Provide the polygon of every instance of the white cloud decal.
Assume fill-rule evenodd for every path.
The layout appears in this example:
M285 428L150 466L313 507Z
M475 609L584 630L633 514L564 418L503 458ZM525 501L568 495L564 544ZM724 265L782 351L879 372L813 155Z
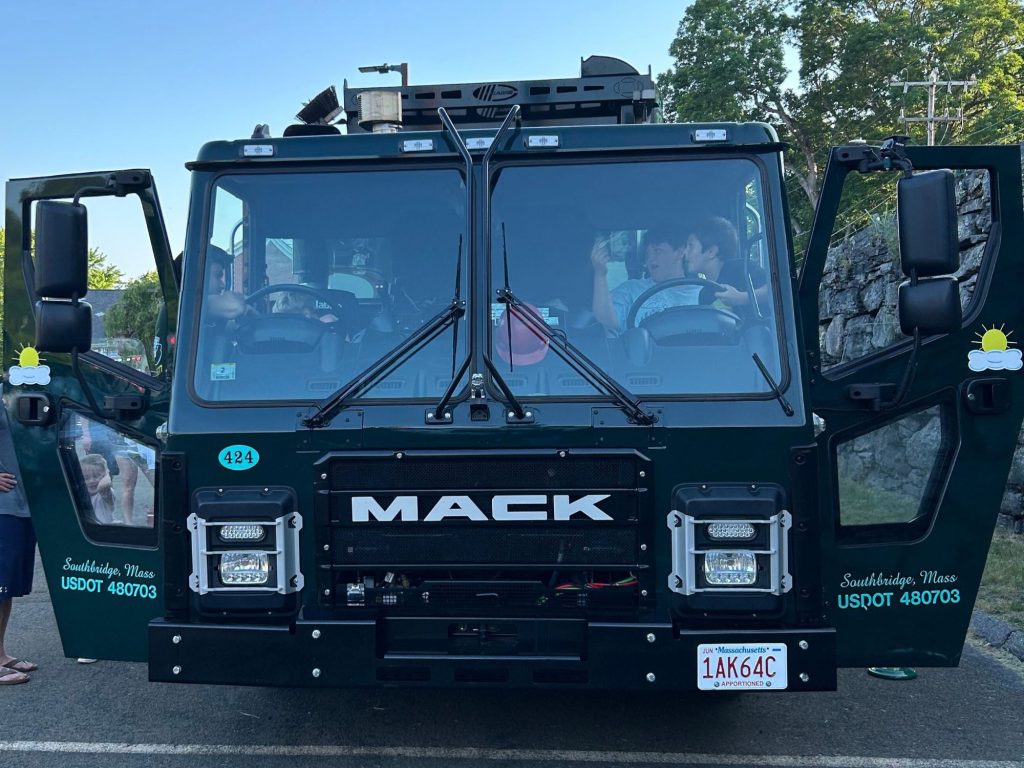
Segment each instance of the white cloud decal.
M1006 350L992 350L988 351L978 350L973 350L968 353L969 367L971 371L999 370L1019 370L1024 366L1021 349L1008 349Z
M42 385L49 384L51 380L50 375L50 368L46 365L41 365L37 366L10 366L8 373L8 381L13 385L35 384Z

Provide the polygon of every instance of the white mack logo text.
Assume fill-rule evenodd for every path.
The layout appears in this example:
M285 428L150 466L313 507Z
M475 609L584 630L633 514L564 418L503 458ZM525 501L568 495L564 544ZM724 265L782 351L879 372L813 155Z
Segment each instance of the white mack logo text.
M473 521L568 521L579 515L598 521L610 521L614 519L599 508L598 503L608 498L609 494L591 494L574 499L568 495L556 495L550 498L545 495L500 495L492 497L489 516L467 495L442 496L430 509L422 521L435 522L450 519L457 519ZM397 496L385 507L373 496L357 496L352 498L352 522L369 522L371 518L380 522L391 522L397 520L404 522L414 522L419 520L419 498L415 496Z

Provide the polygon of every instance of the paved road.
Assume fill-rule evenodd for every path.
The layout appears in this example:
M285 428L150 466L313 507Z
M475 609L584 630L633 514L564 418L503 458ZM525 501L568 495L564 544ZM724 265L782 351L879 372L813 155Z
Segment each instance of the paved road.
M28 685L0 688L0 766L16 768L259 766L354 766L412 766L645 765L829 766L927 768L1024 768L1024 665L998 660L977 647L969 647L959 670L921 670L919 680L905 684L877 680L858 670L841 671L839 692L781 696L748 694L735 697L495 691L442 691L408 690L330 691L231 687L201 687L147 683L145 665L106 662L85 666L63 658L48 596L39 588L32 596L17 601L8 638L11 651L30 656L42 666Z

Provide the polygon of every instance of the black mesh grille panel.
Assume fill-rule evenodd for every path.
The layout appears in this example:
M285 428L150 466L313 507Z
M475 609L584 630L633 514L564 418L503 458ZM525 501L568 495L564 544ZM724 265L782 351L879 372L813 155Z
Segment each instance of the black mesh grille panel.
M578 451L535 450L519 452L482 451L461 453L348 454L330 456L317 500L325 527L324 557L334 569L369 566L397 567L447 565L472 568L496 565L551 567L635 566L638 562L641 508L648 498L649 470L641 477L641 467L649 468L644 458L631 452L597 454Z
M406 454L402 459L357 457L335 459L331 465L330 478L331 490L362 490L383 491L403 489L470 491L478 489L537 490L578 488L585 489L627 489L637 487L637 459L633 456L569 456L565 458L554 456L494 456L478 455L442 457L434 456L415 456Z
M448 564L469 566L487 564L529 565L632 565L636 563L637 534L634 526L596 525L567 530L565 522L534 530L496 525L471 527L453 525L442 530L419 527L403 531L375 526L371 528L347 527L333 529L335 563L339 565L420 565Z

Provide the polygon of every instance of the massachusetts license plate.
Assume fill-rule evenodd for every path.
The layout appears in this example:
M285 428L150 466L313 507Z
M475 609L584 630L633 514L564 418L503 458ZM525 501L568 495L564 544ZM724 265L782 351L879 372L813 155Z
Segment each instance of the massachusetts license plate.
M786 689L788 684L787 673L787 646L783 644L770 644L751 643L747 644L699 644L697 652L697 680L699 690L729 690Z

